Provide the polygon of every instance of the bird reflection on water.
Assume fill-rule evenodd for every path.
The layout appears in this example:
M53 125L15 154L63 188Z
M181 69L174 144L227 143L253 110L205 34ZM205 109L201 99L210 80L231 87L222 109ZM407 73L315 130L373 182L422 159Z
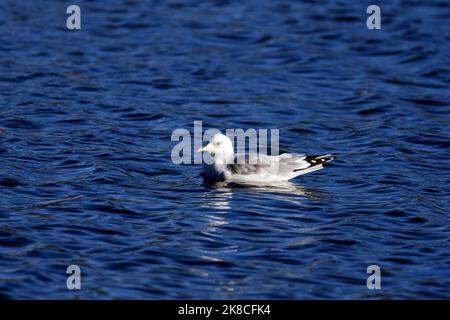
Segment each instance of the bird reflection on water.
M328 195L324 192L307 188L297 184L286 181L281 183L260 185L254 184L239 184L231 182L215 181L204 179L203 185L207 190L204 196L211 199L203 205L205 206L213 208L226 210L231 208L230 201L233 197L233 193L239 192L244 193L266 193L269 197L291 202L291 203L298 204L304 199L319 200L327 197Z

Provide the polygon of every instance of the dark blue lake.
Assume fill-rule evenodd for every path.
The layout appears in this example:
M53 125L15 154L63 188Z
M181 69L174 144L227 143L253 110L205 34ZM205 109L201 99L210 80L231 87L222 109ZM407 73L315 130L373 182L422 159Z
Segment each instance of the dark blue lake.
M76 1L81 9L81 31L68 31L66 25L68 1L30 1L4 0L0 4L0 298L9 299L141 299L260 299L361 299L450 298L450 133L450 3L444 0L430 1L240 1ZM293 179L293 189L246 187L204 183L200 165L176 165L171 161L172 131L180 127L192 131L194 121L203 121L203 128L280 129L280 150L310 154L333 153L339 155L326 169ZM381 30L368 30L366 6L377 3L381 9ZM68 290L66 285L68 265L80 266L82 290ZM366 267L376 264L381 268L381 289L368 290Z

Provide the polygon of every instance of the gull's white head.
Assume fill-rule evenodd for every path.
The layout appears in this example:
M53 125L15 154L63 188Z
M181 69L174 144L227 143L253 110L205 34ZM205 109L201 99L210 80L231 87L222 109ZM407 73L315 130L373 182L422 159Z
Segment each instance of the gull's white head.
M220 133L217 133L212 137L207 145L203 147L198 149L197 152L206 152L208 153L217 160L221 159L227 161L232 160L234 155L233 146L231 140L227 136Z

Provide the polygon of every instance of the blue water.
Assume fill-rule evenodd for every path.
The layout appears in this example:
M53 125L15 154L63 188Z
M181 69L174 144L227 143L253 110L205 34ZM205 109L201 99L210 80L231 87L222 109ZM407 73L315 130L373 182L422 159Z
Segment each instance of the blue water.
M69 32L65 27L67 1L30 1L2 0L0 10L0 298L12 299L207 298L215 299L264 298L311 299L450 298L450 174L450 5L448 1L381 1L382 30L366 29L366 7L373 2L357 1L159 1L81 1L82 30ZM204 183L199 165L174 165L171 160L171 132L179 127L192 131L194 120L203 121L203 128L279 128L281 150L311 154L334 153L339 156L326 169L294 179L294 188L254 188ZM381 267L381 290L366 289L366 268L373 263ZM67 290L68 265L80 266L82 290Z

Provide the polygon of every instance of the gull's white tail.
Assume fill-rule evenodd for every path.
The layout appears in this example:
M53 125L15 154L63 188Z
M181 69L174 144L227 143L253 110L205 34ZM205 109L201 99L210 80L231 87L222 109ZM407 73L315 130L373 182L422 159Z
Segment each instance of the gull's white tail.
M282 162L284 158L289 163L288 166L291 170L291 175L289 179L315 171L323 168L324 164L335 159L335 156L331 154L327 154L323 155L315 155L311 156L299 155L290 155L283 157L284 155L279 156Z

